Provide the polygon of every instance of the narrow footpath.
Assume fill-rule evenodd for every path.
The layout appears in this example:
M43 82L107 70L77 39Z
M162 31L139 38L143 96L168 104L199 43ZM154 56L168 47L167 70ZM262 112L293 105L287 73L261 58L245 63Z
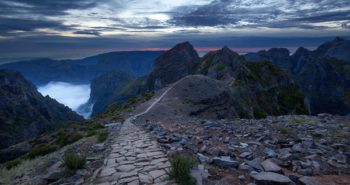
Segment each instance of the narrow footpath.
M147 113L178 83L183 80L180 80L173 84L157 98L152 103L146 110L125 120L117 138L114 139L111 152L106 159L105 165L100 172L94 184L105 185L125 185L154 184L165 184L171 166L168 158L157 142L157 141L152 138L151 135L132 123L137 117Z

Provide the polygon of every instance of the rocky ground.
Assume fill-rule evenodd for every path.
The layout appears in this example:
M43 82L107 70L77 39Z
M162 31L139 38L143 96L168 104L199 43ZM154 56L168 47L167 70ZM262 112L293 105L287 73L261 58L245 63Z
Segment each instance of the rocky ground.
M180 152L188 152L197 157L201 176L200 181L204 184L247 184L251 183L262 184L303 184L307 185L316 184L342 185L350 184L350 136L350 116L334 116L326 114L320 114L316 116L290 115L286 116L270 117L264 119L254 120L242 119L229 121L225 120L206 120L195 118L176 116L164 117L153 114L147 114L137 119L136 123L150 131L167 151L169 155Z

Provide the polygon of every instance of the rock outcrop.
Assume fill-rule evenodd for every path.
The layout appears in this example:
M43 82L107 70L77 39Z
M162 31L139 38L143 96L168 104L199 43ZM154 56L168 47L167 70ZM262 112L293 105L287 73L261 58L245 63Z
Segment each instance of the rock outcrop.
M67 107L59 103L48 96L44 97L39 93L34 85L28 81L18 72L7 70L0 70L0 149L5 148L11 145L34 137L53 128L61 126L65 123L82 121L83 119Z
M263 51L256 53L251 53L244 56L249 60L257 62L266 61L270 61L278 67L286 69L292 74L297 84L301 87L302 91L306 96L308 104L311 113L314 114L325 112L335 114L345 115L350 113L350 51L350 41L340 38L336 38L333 40L320 45L315 51L310 51L305 48L301 47L292 55L288 56L286 51L282 52L283 49L279 49L279 52L267 52Z
M197 53L189 42L185 42L179 44L156 59L153 70L150 75L148 80L149 86L153 89L158 89L163 87L168 84L172 83L186 76L195 72L196 68L200 63L200 59Z

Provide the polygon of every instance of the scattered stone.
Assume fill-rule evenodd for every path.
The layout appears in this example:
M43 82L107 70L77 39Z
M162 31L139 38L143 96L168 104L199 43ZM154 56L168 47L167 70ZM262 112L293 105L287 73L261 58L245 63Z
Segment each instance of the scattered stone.
M231 159L231 157L227 156L222 156L218 157L214 157L213 160L214 165L215 165L225 168L238 168L239 164L239 162Z
M275 173L271 172L264 172L256 173L258 172L253 173L252 171L251 176L255 181L257 185L290 185L291 181L289 178L280 174Z
M324 185L322 184L316 180L311 177L304 176L302 177L301 177L298 179L301 185Z
M261 163L262 168L263 166L264 171L270 172L274 172L278 173L281 172L281 168L271 160L269 159L266 160Z

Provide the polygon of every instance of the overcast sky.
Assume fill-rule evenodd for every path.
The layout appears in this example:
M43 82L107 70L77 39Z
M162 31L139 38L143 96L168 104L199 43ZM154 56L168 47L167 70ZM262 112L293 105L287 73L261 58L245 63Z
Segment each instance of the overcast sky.
M196 48L204 51L226 45L237 50L246 51L272 47L288 47L292 49L299 46L313 47L324 41L336 36L350 37L350 0L344 0L94 0L0 0L0 61L15 58L38 57L71 58L84 56L102 52L118 50L154 50L171 47L177 43L187 40L192 42Z

